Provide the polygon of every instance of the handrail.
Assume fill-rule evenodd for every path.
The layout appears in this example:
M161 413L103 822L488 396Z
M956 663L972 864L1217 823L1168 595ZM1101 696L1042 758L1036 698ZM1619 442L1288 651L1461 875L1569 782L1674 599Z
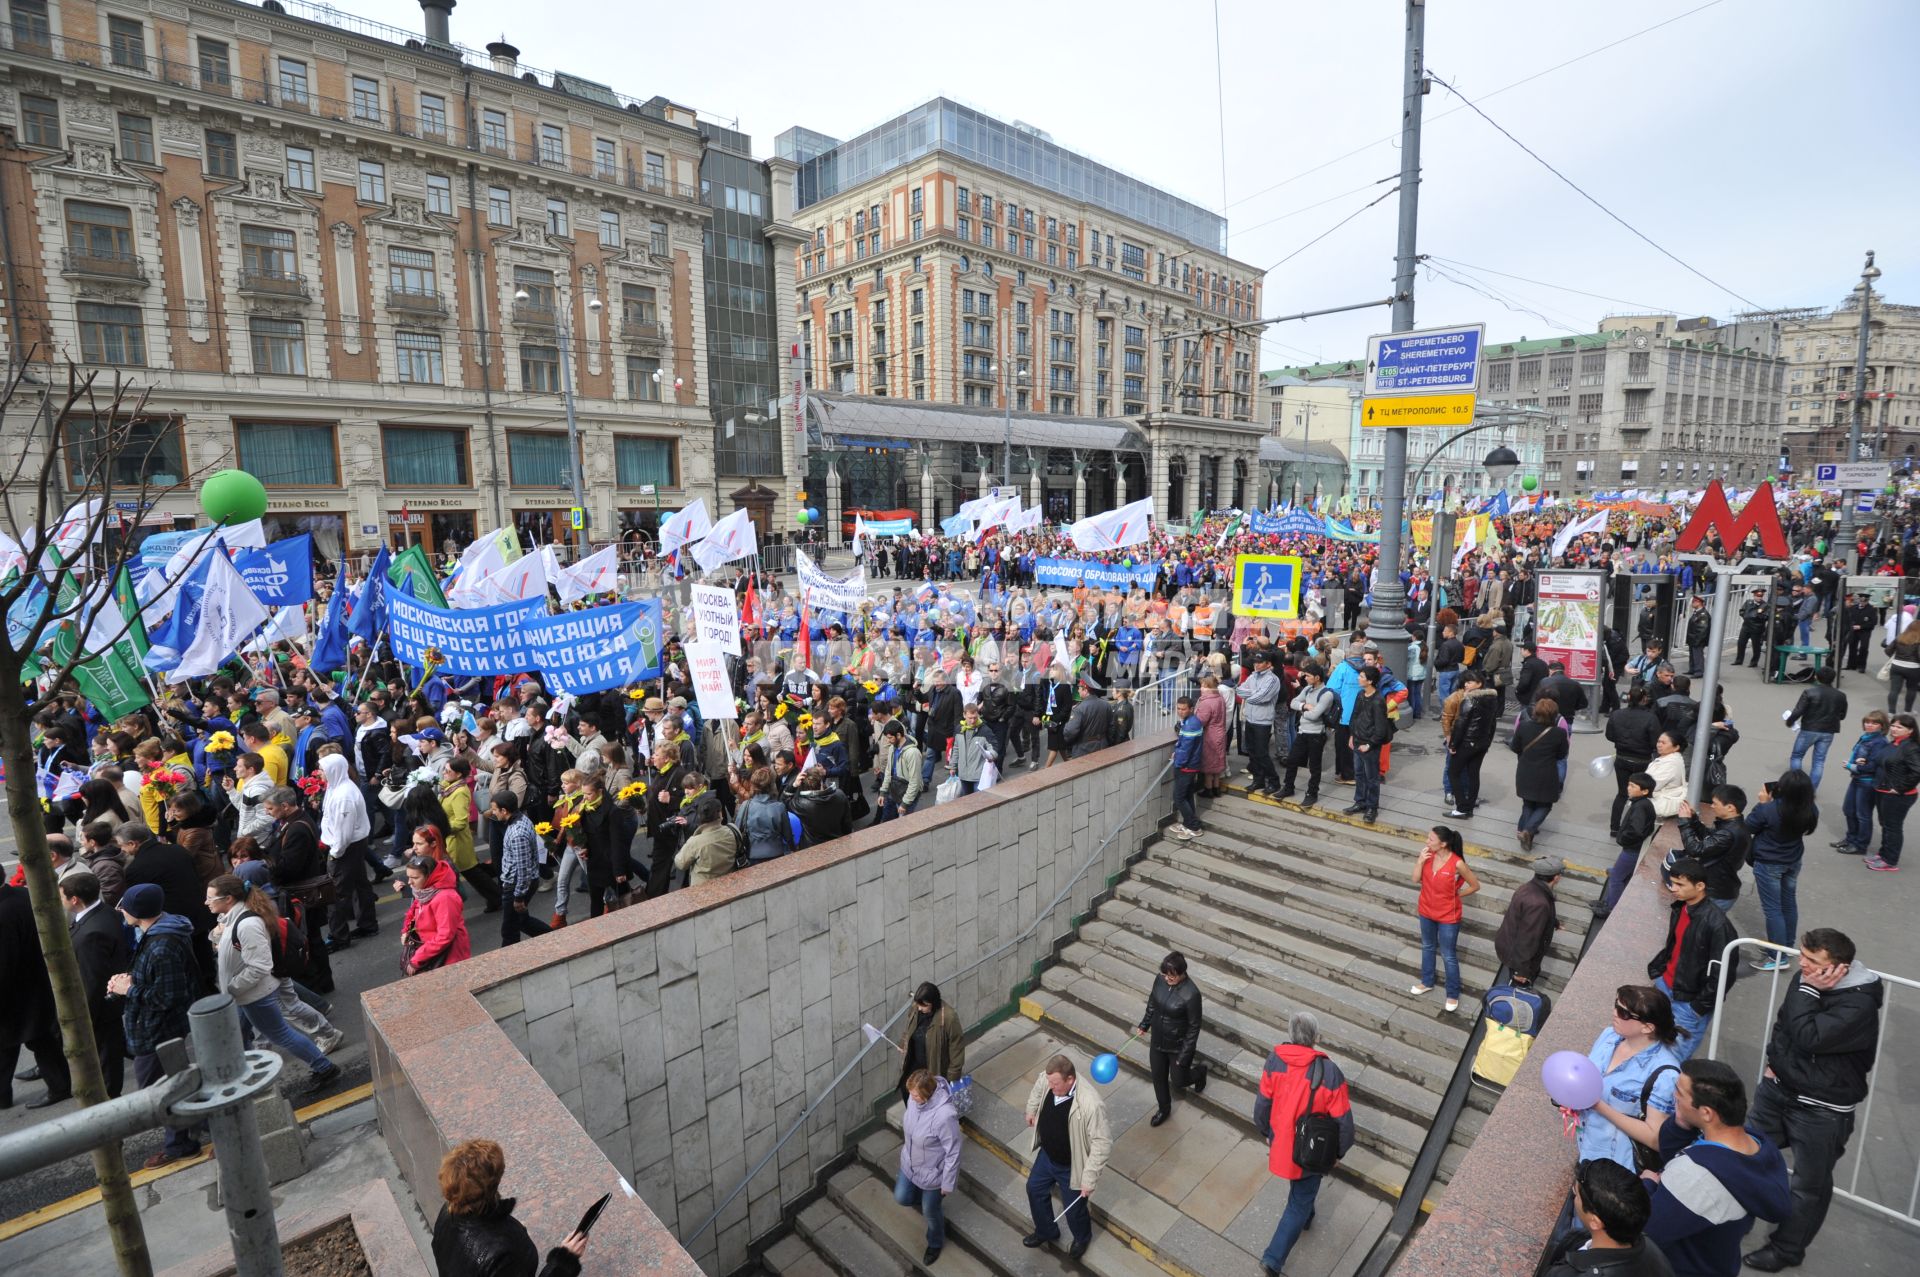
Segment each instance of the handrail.
M1027 940L1054 912L1122 830L1129 827L1142 802L1155 791L1173 765L1170 757L1153 779L1141 787L1132 805L1025 930L954 974L951 980L954 984ZM774 1144L720 1201L698 1228L681 1239L686 1244L708 1231L755 1177L777 1156L780 1149L802 1128L810 1117L850 1074L856 1071L882 1038L870 1038L799 1115ZM879 1028L885 1036L913 1004L910 999Z
M1846 1189L1834 1184L1834 1194L1871 1211L1907 1223L1920 1222L1920 1164L1917 1168L1905 1213L1856 1193L1869 1141L1855 1140L1855 1164ZM1799 948L1755 938L1739 938L1728 944L1722 951L1714 1006L1725 1008L1730 974L1735 968L1735 950L1750 945L1764 952L1769 950L1792 959L1798 959ZM1876 1068L1870 1078L1858 1128L1862 1133L1869 1128L1872 1106L1881 1072ZM1726 1016L1715 1015L1707 1049L1707 1057L1717 1059L1720 1031ZM1878 1042L1883 1053L1891 1007L1891 998L1884 998L1881 1006ZM1884 981L1920 990L1920 981L1874 969L1874 974ZM1768 1005L1778 1009L1781 976L1788 968L1772 971ZM1766 1043L1764 1037L1760 1049L1760 1071L1752 1084L1757 1091L1766 1069ZM1771 1033L1773 1018L1767 1019L1767 1036Z

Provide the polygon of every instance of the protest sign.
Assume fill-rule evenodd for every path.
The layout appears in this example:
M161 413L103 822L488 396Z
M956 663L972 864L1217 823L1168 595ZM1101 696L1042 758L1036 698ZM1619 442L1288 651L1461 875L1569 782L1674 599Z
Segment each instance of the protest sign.
M1034 574L1037 585L1077 586L1081 585L1101 589L1122 589L1130 586L1138 589L1151 590L1159 569L1152 563L1129 566L1060 558L1042 558L1036 561Z
M865 600L867 587L865 569L861 567L844 579L835 579L823 573L804 551L796 551L795 560L803 600L813 607L850 614L856 612Z
M691 586L691 611L698 640L719 642L726 651L736 655L743 655L740 620L734 592L726 587L696 583Z
M716 641L703 639L684 643L691 681L695 689L699 714L703 720L735 719L737 710L727 672L724 647Z

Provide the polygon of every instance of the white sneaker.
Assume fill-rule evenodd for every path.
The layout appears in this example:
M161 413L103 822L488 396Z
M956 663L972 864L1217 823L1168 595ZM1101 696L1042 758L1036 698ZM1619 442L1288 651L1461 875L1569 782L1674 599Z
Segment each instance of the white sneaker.
M1416 983L1410 987L1409 993L1417 997L1423 995L1432 991L1433 986L1428 986Z
M344 1031L335 1027L316 1036L314 1040L316 1045L323 1054L331 1055L340 1045L344 1040Z
M1179 824L1169 825L1165 832L1167 837L1184 841L1190 839L1194 836L1192 831Z

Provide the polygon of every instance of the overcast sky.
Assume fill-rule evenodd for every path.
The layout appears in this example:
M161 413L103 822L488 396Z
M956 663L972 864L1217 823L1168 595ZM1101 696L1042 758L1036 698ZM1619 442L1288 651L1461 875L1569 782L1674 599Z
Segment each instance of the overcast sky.
M1749 306L1835 305L1856 282L1865 248L1877 249L1889 300L1920 304L1920 113L1911 60L1920 43L1920 0L1612 0L1604 5L1505 0L1433 0L1427 19L1427 67L1634 227L1722 287L1702 279L1609 219L1436 84L1426 100L1419 250L1503 301L1423 270L1416 286L1419 325L1483 321L1494 340L1592 331L1603 314L1653 309L1721 317ZM476 48L504 33L531 66L569 71L638 97L662 94L749 132L760 155L793 123L847 138L938 94L1046 129L1060 143L1228 215L1233 257L1269 268L1392 186L1397 169L1404 8L1395 0L1218 0L1226 123L1224 185L1211 0L1108 0L973 6L853 3L830 8L767 0L619 7L580 0L461 0L451 19L454 40ZM1385 297L1391 288L1396 199L1390 197L1267 274L1264 311L1270 316ZM1386 308L1269 328L1261 367L1352 356L1389 322ZM411 0L346 0L342 7L418 28Z

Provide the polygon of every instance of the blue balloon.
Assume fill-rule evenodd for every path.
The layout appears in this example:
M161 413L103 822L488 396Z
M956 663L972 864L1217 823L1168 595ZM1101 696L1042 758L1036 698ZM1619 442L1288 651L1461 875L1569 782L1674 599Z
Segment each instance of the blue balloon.
M793 843L797 849L802 843L803 839L803 827L797 814L789 813L788 820Z
M1109 1052L1095 1057L1090 1066L1090 1071L1095 1081L1103 1085L1112 1083L1117 1076L1119 1069L1118 1056Z
M809 507L807 513L810 522L816 522L820 521L822 516L818 508L813 507Z

